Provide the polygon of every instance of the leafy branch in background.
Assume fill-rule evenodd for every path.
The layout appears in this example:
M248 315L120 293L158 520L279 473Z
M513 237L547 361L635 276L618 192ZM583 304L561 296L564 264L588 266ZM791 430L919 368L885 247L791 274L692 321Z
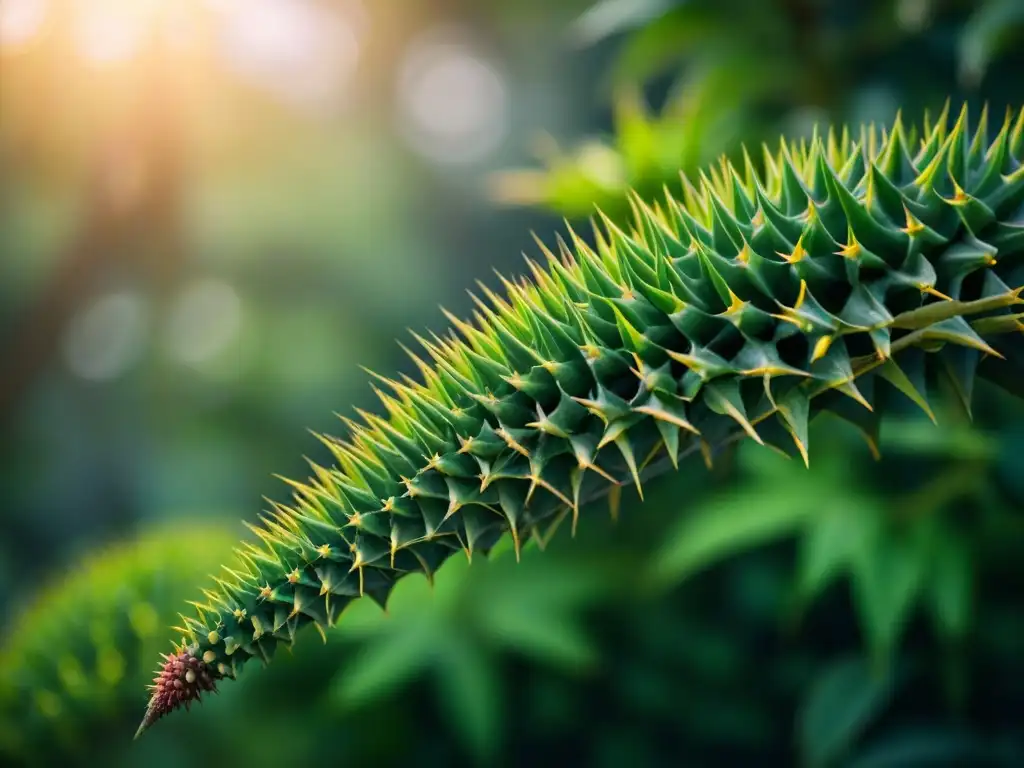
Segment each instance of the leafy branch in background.
M0 754L12 764L64 764L75 756L82 759L106 732L136 705L139 686L145 683L148 659L163 645L165 629L196 582L215 570L237 537L231 529L183 519L170 527L151 530L138 537L97 550L69 568L61 579L43 589L6 631L0 651Z
M571 218L588 215L597 207L614 220L620 221L629 216L627 189L646 199L652 199L660 194L666 185L677 186L680 171L690 175L737 145L743 123L739 116L742 94L732 99L717 80L709 78L700 82L688 93L675 99L658 115L652 115L635 89L625 89L617 95L614 104L614 137L612 146L598 139L588 140L571 153L562 152L549 137L538 142L538 149L547 166L544 170L532 169L507 170L495 173L490 182L491 197L499 203L514 205L545 206Z
M650 562L649 577L654 584L669 588L750 549L789 539L798 540L785 620L789 632L837 587L847 590L871 655L842 655L823 664L806 691L797 715L796 742L807 766L861 765L847 760L853 753L867 765L894 759L903 747L907 760L920 753L946 757L960 754L965 763L1003 765L997 745L978 743L959 733L948 744L930 734L899 746L901 739L882 739L877 749L864 734L893 708L894 698L914 675L925 677L944 695L950 710L963 714L972 684L981 693L988 687L965 676L978 650L978 614L986 614L993 584L1015 569L1024 531L1016 508L1021 486L1016 467L1016 430L992 428L1016 412L996 391L988 409L995 417L986 429L974 426L961 398L949 387L940 387L933 422L921 411L891 416L867 447L853 445L854 431L829 415L814 423L819 444L810 473L790 461L746 443L738 454L739 487L694 506L677 521ZM929 626L930 637L939 638L938 651L909 655L901 642L913 627Z
M980 4L963 0L904 0L854 4L839 0L599 0L575 22L570 38L577 46L592 47L615 40L615 55L607 83L612 96L613 126L611 139L591 138L569 152L558 149L550 138L539 142L537 156L544 167L498 171L491 180L491 195L498 203L546 207L571 218L589 216L596 204L617 222L630 212L623 202L630 189L651 200L666 185L676 190L680 171L691 176L723 154L733 159L740 140L753 145L780 135L808 135L814 125L869 121L899 104L909 110L946 97L954 87L971 93L981 84L993 62L1012 51L1024 28L1024 7L1016 0L989 0ZM668 93L656 117L643 108L642 90L669 80ZM878 72L902 72L899 78L888 78L890 91L879 91ZM924 35L931 26L943 35Z
M507 539L482 559L453 558L438 570L432 585L419 573L399 582L389 600L386 614L370 600L355 603L331 635L361 646L351 666L337 674L332 696L345 709L362 706L420 674L430 671L438 688L438 704L470 753L479 759L491 758L500 746L504 696L496 662L499 653L509 653L562 670L586 672L594 667L597 653L592 640L579 621L580 610L600 601L613 588L606 573L564 560L537 558L535 547L523 555L529 567L519 566L511 555L511 542Z
M836 580L848 574L854 584L853 596L871 649L880 665L890 661L906 618L919 600L933 617L939 636L954 643L962 640L970 625L972 585L970 537L986 529L1009 530L1001 505L993 505L980 525L968 527L946 513L968 499L984 510L994 479L1000 447L994 439L957 422L951 411L942 428L919 419L903 417L887 420L883 446L885 463L874 468L850 450L831 450L818 458L813 473L765 451L742 452L742 475L751 479L741 490L724 494L690 511L669 536L651 565L651 578L658 584L673 584L733 553L783 537L797 535L802 538L794 580L794 608L801 613ZM907 489L900 497L883 494L868 480L874 474L902 471ZM909 464L929 459L929 470L923 481L915 480ZM843 427L826 418L819 427L834 430Z
M421 340L434 365L418 359L424 383L378 378L393 394L379 393L390 418L365 413L363 426L349 421L350 439L322 438L338 463L294 487L294 507L276 505L233 566L205 593L196 618L184 617L182 643L164 667L139 732L200 692L196 680L165 674L175 664L194 665L211 678L235 677L250 658L266 660L307 624L333 626L347 604L364 595L384 606L398 579L413 572L429 576L454 553L486 552L509 532L516 552L528 538L544 543L563 520L575 525L585 503L607 494L615 512L625 485L662 473L689 454L700 453L708 464L723 447L745 437L808 460L808 424L823 411L851 421L872 439L895 391L928 411L928 379L943 375L969 408L976 376L994 380L1021 396L1024 343L1020 313L1024 244L1024 112L1007 116L991 142L985 113L970 132L965 107L951 129L945 112L918 132L897 121L889 131L833 132L809 142L783 143L760 178L749 162L741 172L725 163L689 186L681 203L668 196L653 208L634 198L635 229L628 235L607 221L593 248L577 237L548 258L548 270L531 264L536 282L506 283L507 300L487 290L491 305L480 302L475 326L450 318L465 338Z
M976 84L982 79L993 62L999 55L1012 47L1015 41L1019 42L1019 35L1024 29L1024 6L1016 0L986 0L970 18L959 41L959 77L964 83Z

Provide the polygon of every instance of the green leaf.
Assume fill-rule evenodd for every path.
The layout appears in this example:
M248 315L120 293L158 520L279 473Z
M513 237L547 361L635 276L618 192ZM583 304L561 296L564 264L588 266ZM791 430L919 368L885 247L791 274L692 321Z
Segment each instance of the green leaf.
M802 527L810 516L820 509L820 498L826 497L828 490L823 488L825 495L819 496L807 485L776 485L772 493L760 488L744 490L713 501L686 513L654 558L650 575L657 584L666 585L683 579L721 559L794 533Z
M489 760L500 747L503 695L495 661L470 639L457 632L446 637L439 649L435 679L439 687L441 707L447 711L454 730L461 738L474 757L481 762Z
M577 44L583 46L592 45L614 34L641 27L667 10L672 4L672 0L599 0L582 13L571 26L570 31L572 37Z
M941 535L936 542L928 592L930 607L939 632L953 641L962 638L969 630L973 605L973 579L972 560L965 544L948 531Z
M515 551L514 540L510 534L503 534L498 541L487 554L487 560L490 564L500 559L514 556Z
M880 527L876 535L862 540L852 560L853 594L868 642L877 661L884 663L889 661L906 620L923 586L929 563L928 550L906 536L898 536Z
M844 572L859 549L868 545L869 541L875 534L882 511L878 507L877 503L866 494L831 498L820 515L811 522L801 543L798 565L797 590L800 602L804 604L820 594L832 580Z
M987 0L974 14L965 26L959 43L959 76L963 82L973 85L977 84L984 75L992 59L1015 38L1012 34L1013 27L1024 24L1024 5L1017 0Z
M1017 498L1024 498L1024 473L1020 472L1019 456L1024 455L1024 423L1018 426L1008 427L1003 430L1001 436L1001 445L998 455L998 459L995 463L998 480L1007 490Z
M557 560L536 551L524 556L521 564L512 559L492 564L488 584L490 599L480 601L480 610L491 611L500 605L502 610L514 612L521 610L527 613L538 610L561 612L577 609L603 599L607 594L609 575L602 562Z
M388 631L395 616L405 617L425 612L430 609L433 597L433 592L425 576L421 574L411 574L408 578L402 579L395 587L389 599L387 613L371 600L355 600L347 606L339 618L333 632L344 638L362 638Z
M458 553L445 561L435 574L429 595L421 588L416 595L410 595L410 603L415 598L415 610L439 612L451 611L464 597L466 583L471 582L487 572L491 565L485 557L478 558L471 564L464 554ZM397 590L401 583L394 588Z
M338 677L334 689L334 696L342 705L357 706L378 698L395 690L422 671L433 657L435 644L446 638L436 631L436 625L424 621L417 631L410 631L414 627L405 627L405 632L394 632L382 635L373 644L366 644L362 650Z
M698 3L684 3L648 23L628 37L620 48L612 67L611 78L616 83L643 83L686 57L690 57L702 50L710 52L714 43L720 43L720 48L728 47L730 51L735 50L735 44L728 34L728 27L723 21ZM708 57L715 61L719 57Z
M562 614L542 611L507 610L496 604L481 621L479 629L492 643L511 650L530 658L549 663L566 670L582 672L594 666L598 660L598 653L588 635L571 619Z
M891 696L893 681L890 675L879 675L864 658L854 657L833 663L816 681L809 692L798 716L797 728L800 750L808 766L824 766L832 764L846 753L870 724L879 714Z
M999 446L991 436L967 424L948 423L948 418L938 425L921 418L893 419L887 421L880 445L883 454L903 453L920 457L925 455L960 460L982 460L992 458L999 454Z
M1024 755L1019 748L1005 751L1015 753L1011 755L1000 755L996 750L970 734L946 728L906 728L886 735L848 763L846 768L958 768L970 766L979 768L1018 765L1024 760Z
M579 624L577 618L584 607L604 598L608 595L608 573L601 566L583 561L562 561L553 557L538 558L534 552L520 563L509 557L490 564L486 577L466 586L475 594L462 620L471 621L479 634L496 648L504 648L566 669L583 671L597 662L598 655L587 633Z

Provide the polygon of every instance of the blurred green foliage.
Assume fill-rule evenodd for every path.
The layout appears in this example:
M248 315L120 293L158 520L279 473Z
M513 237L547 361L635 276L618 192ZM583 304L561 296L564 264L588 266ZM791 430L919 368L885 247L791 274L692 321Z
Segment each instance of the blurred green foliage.
M972 625L976 550L985 535L1012 535L1019 522L1010 511L1011 493L999 491L999 468L1011 457L1012 446L999 435L974 431L959 414L946 409L940 427L920 418L903 418L886 423L886 437L878 460L846 443L829 454L815 458L813 471L807 472L795 462L763 451L745 453L742 471L747 480L744 486L686 514L655 561L656 579L663 582L686 577L722 556L790 534L801 537L794 586L794 609L803 611L837 579L848 577L864 635L879 664L890 662L908 616L920 607L932 617L938 638L953 644L962 642ZM899 486L878 488L869 478L884 473L900 479ZM844 428L827 417L819 429ZM968 517L967 505L976 506L980 519ZM959 520L948 514L953 508L960 511Z
M90 631L141 580L149 604L176 605L213 566L201 563L179 510L210 504L256 512L259 493L280 493L268 475L304 472L298 456L315 448L302 427L331 432L331 411L372 403L359 368L413 370L391 341L406 327L441 323L438 301L457 313L472 306L462 291L493 266L507 271L552 214L624 216L627 186L649 199L724 152L808 131L814 122L882 120L963 99L991 102L993 115L1022 99L1021 3L1016 0L715 0L553 3L495 1L486 3L374 3L363 94L339 113L316 118L225 80L181 110L158 88L162 119L180 118L189 141L182 225L186 242L177 279L151 278L133 249L78 276L77 309L109 289L138 286L151 313L141 357L119 378L84 382L67 372L59 346L24 398L6 408L0 445L4 502L0 558L6 628L52 572L70 570L78 553L117 538L139 520L166 519L173 533L153 547L187 554L184 592L172 596L153 555L104 591L77 592L99 565L71 570L75 611L43 592L37 631L4 639L43 652L33 667L3 656L4 697L4 747L38 731L36 674L59 675L60 661L49 649L80 641L83 671L97 657ZM192 717L176 716L132 744L154 648L139 651L129 612L114 613L123 675L110 689L96 684L60 727L83 738L72 754L35 753L44 764L131 766L318 764L329 761L432 765L561 763L600 766L1013 766L1024 764L1024 574L1019 564L1024 538L1024 408L986 387L969 426L949 395L934 428L908 402L905 416L882 428L879 463L854 431L825 421L814 426L811 470L749 444L707 472L698 461L647 489L643 506L627 491L620 522L583 525L576 539L561 530L544 552L449 561L431 591L411 578L384 616L369 602L355 604L323 645L314 634L268 668L226 685ZM0 66L0 323L13 350L17 323L59 270L91 193L81 179L106 131L132 110L60 56L56 38ZM516 63L517 92L515 141L543 126L579 148L568 153L542 144L544 169L504 179L500 193L549 210L491 213L463 179L488 173L428 167L399 145L388 126L397 53L420 28L455 19L465 23L494 55ZM176 292L196 278L230 284L242 303L241 330L211 358L188 364L170 353ZM139 218L149 240L160 234L160 209ZM214 563L228 547L202 537ZM170 617L157 619L156 651L163 643ZM496 167L526 164L509 149Z
M221 557L236 541L237 533L227 526L212 525L199 518L183 518L170 525L152 529L137 537L100 548L68 566L61 578L41 587L4 631L0 648L0 752L6 760L44 765L81 760L102 741L121 737L115 727L138 709L142 690L152 674L153 658L166 650L166 628L171 625L195 583L218 569Z
M741 142L753 150L762 142L775 143L780 135L798 139L820 126L886 121L900 108L908 115L939 108L945 100L990 100L997 114L1021 97L1011 73L1023 68L1024 11L1018 0L878 0L863 2L832 0L601 0L575 21L573 40L586 47L611 39L616 51L604 86L610 91L614 118L610 137L592 137L566 153L547 139L537 144L544 168L505 171L495 175L491 190L498 202L547 206L569 217L591 216L596 206L615 219L626 214L625 191L632 189L648 200L658 195L664 185L678 190L680 172L692 177L722 155L741 161ZM662 104L656 115L644 106L643 87Z
M412 677L428 675L434 679L439 693L438 707L446 716L447 726L477 758L493 760L505 741L502 724L508 721L506 685L496 670L501 655L512 655L566 672L592 670L598 659L592 639L579 623L579 612L607 598L611 574L582 562L537 557L537 547L528 547L525 565L519 566L511 552L511 539L504 540L505 546L473 561L459 557L439 570L431 586L420 573L403 580L389 600L387 614L371 601L357 601L344 614L333 634L357 646L352 668L337 676L333 691L337 703L357 717L359 705L393 692Z

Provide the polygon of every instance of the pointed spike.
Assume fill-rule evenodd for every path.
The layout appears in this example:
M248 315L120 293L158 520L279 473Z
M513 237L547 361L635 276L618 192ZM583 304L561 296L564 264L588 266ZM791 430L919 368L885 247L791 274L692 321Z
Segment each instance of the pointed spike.
M621 502L621 497L622 491L621 486L616 485L611 488L608 495L608 502L611 519L615 522L617 522L619 518Z
M643 491L638 469L631 445L625 433L613 440L626 462L641 502L643 499Z

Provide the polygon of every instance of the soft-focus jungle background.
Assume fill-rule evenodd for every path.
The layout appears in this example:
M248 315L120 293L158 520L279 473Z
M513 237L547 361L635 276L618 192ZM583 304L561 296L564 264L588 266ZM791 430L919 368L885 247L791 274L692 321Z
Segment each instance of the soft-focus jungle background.
M585 234L595 204L621 222L629 186L650 199L718 157L836 122L912 120L967 100L996 124L1024 99L1024 0L134 0L0 0L0 760L8 764L135 766L465 765L722 766L1024 766L1024 406L978 384L972 422L959 399L940 385L929 397L938 427L911 401L870 443L848 424L822 421L812 431L811 469L750 444L707 469L698 460L649 488L645 505L627 490L617 523L604 503L584 510L577 537L561 529L543 552L449 561L431 588L411 576L396 591L388 618L372 605L354 605L324 643L312 631L264 671L256 667L189 714L178 713L132 743L158 653L169 649L170 627L268 502L289 495L275 475L306 477L305 456L325 464L326 451L308 430L344 435L340 416L378 407L361 365L385 373L416 370L397 342L415 344L407 329L446 331L442 311L471 312L470 290L525 271L521 253L537 256L531 229L551 245L567 218Z

